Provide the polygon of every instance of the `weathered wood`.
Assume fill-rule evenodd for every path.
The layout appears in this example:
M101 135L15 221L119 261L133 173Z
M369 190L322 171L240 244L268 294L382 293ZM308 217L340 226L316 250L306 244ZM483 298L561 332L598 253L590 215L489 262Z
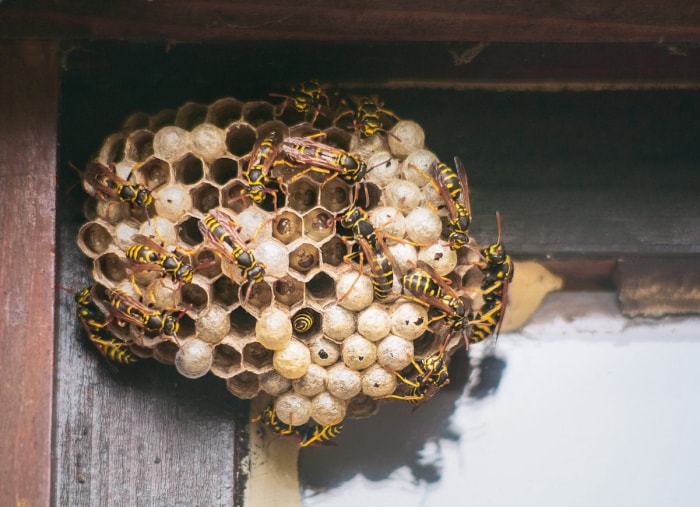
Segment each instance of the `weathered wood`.
M385 40L562 41L633 41L656 42L660 40L700 41L700 14L683 0L652 0L619 2L604 0L595 2L576 0L563 4L541 1L535 2L452 0L433 6L419 0L407 0L397 6L362 0L340 3L307 1L291 3L268 0L256 2L230 1L188 2L180 0L166 3L126 0L105 5L86 2L58 3L47 0L7 0L1 8L0 32L7 36L24 37L165 39L183 41L260 39L309 40Z
M0 370L2 374L0 391L0 505L48 505L50 490L51 423L53 376L54 323L55 172L58 87L57 43L37 41L0 41L0 60L4 64L0 76Z

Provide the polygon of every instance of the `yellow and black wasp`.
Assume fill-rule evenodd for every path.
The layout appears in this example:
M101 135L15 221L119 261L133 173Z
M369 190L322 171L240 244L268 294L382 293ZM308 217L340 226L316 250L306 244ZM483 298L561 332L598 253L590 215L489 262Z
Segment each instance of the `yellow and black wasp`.
M431 168L431 176L447 208L449 217L447 227L449 231L448 240L451 249L457 250L467 245L469 241L468 234L472 219L469 196L469 191L466 173L460 159L455 157L455 169L443 163L434 162Z
M252 419L251 422L261 422L273 432L277 436L299 440L299 447L306 447L312 445L327 445L330 440L334 438L343 430L343 424L328 425L324 426L319 424L308 423L303 425L294 426L290 424L286 424L279 420L274 410L274 405L270 404L264 408L260 415Z
M136 243L126 250L126 257L133 265L136 270L152 270L161 271L164 276L170 276L173 282L188 283L192 281L194 273L194 269L191 264L185 261L185 256L177 251L169 252L150 238L143 235L136 235L131 239Z
M303 308L294 315L292 319L292 326L294 331L299 334L305 334L310 332L316 323L316 319L314 314L311 310L307 308Z
M241 190L242 197L248 197L259 206L263 204L267 195L273 196L273 205L276 211L277 205L277 198L278 190L271 188L272 183L281 184L277 181L269 176L273 165L281 149L283 138L283 134L278 130L271 130L256 143L252 151L247 169L242 174L246 181L246 188ZM283 191L281 185L279 190Z
M441 388L449 383L448 369L445 361L443 351L436 353L418 361L412 360L412 364L417 374L414 380L404 377L397 372L396 375L403 383L411 387L410 394L402 395L391 394L387 398L406 400L419 405L431 398Z
M399 117L391 111L384 108L384 104L380 102L377 96L368 97L365 96L361 97L350 97L355 104L355 108L344 111L335 117L335 123L347 116L352 115L352 123L351 128L362 137L369 137L373 135L377 132L382 132L389 133L384 128L387 119L394 122L399 121Z
M265 270L265 265L256 261L251 250L244 248L245 242L238 234L237 225L224 211L214 209L198 223L199 230L221 256L237 266L241 270L241 274L250 284L246 293L245 302L248 301L252 288L255 284L264 282Z
M108 302L112 313L119 322L127 322L135 325L147 333L156 333L177 343L177 333L179 329L179 319L185 314L182 310L177 318L173 316L174 310L162 310L155 308L151 308L145 305L121 290L115 289L107 289Z
M86 182L93 188L97 197L105 201L124 202L140 207L147 211L147 207L152 205L154 201L151 189L139 184L125 180L116 174L113 169L106 166L98 162L94 162L88 165L85 171L79 170L76 166L71 163L70 166L81 175Z
M297 89L293 87L289 95L277 94L270 94L271 96L284 98L280 109L275 112L275 117L279 117L283 115L287 107L291 104L297 112L303 114L306 118L309 113L314 113L309 122L313 124L322 112L324 107L330 109L330 101L324 87L317 80L310 80L301 83Z

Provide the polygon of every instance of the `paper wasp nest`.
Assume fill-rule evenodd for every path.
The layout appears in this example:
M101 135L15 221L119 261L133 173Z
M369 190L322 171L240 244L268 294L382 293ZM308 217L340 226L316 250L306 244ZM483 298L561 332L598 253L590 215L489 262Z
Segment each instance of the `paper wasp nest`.
M176 340L143 331L136 325L108 324L114 334L130 344L135 354L175 366L182 375L193 379L210 372L226 380L229 391L246 400L263 393L275 399L280 420L300 426L311 419L320 425L337 424L346 416L365 416L375 412L378 400L395 392L401 384L395 373L411 367L411 361L436 353L444 339L426 328L432 313L424 306L400 297L377 300L366 268L360 277L357 262L344 261L355 241L344 237L336 219L357 202L368 212L370 222L383 234L399 269L405 273L422 260L435 268L470 305L481 280L481 272L473 265L478 256L469 247L454 251L441 239L446 214L439 195L427 176L436 157L423 147L423 132L416 123L399 121L388 135L384 131L364 140L346 128L327 127L320 142L362 155L370 170L356 191L340 178L312 171L294 179L295 171L283 166L274 170L285 182L287 193L280 192L277 210L270 200L260 207L246 197L245 170L255 143L274 128L286 138L307 136L320 132L301 118L282 121L275 117L275 106L266 102L242 102L227 97L207 106L190 103L173 112L131 116L123 130L106 138L96 161L122 176L153 190L154 203L147 208L91 197L84 208L88 220L79 231L78 245L93 262L94 298L107 314L108 289L117 288L148 305L171 310L180 322ZM223 210L240 226L239 234L266 269L264 282L254 284L250 292L238 269L222 258L202 234L199 223L213 210ZM174 282L157 271L135 271L124 254L138 235L147 236L167 250L184 252L195 267L190 283ZM392 295L401 294L401 277L395 273ZM464 343L457 333L447 352Z

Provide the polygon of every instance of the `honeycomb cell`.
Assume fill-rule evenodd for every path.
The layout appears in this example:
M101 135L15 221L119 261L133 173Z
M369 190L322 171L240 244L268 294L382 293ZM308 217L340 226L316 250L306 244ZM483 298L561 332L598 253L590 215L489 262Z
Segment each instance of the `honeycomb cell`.
M403 243L399 242L388 247L395 263L394 270L405 273L409 271L417 265L417 253L416 248L408 243Z
M276 281L273 286L276 301L290 307L302 302L304 298L304 283L291 277L286 277Z
M409 181L415 184L419 187L423 187L430 182L431 176L431 168L433 164L438 162L437 156L428 150L420 149L409 154L401 165L401 174L405 180Z
M274 119L274 108L269 102L248 102L244 104L242 113L244 120L255 127L257 127L265 123Z
M208 249L199 249L194 256L194 262L196 273L210 279L216 278L217 276L221 274L221 268L219 259L214 252Z
M199 219L196 217L190 216L176 226L177 234L181 241L190 246L194 247L202 243L203 237L198 227Z
M277 397L291 389L292 381L283 377L277 372L275 370L271 370L266 372L260 376L261 386L262 390L270 396Z
M245 345L243 349L242 360L242 364L246 369L257 372L268 369L272 365L273 357L273 351L266 348L260 343L252 342Z
M421 248L418 253L418 260L425 262L429 265L441 276L446 276L456 268L457 264L457 255L456 251L451 249L448 244L437 243L425 248Z
M321 206L333 213L337 213L350 205L350 189L347 184L337 178L330 181L323 189L320 196L321 202Z
M306 397L297 393L292 392L281 395L276 401L274 409L277 416L283 423L296 426L306 424L309 420L311 412L311 401Z
M170 184L159 188L154 193L155 203L155 207L158 217L163 217L175 222L181 219L192 207L192 199L187 188L178 184Z
M367 181L371 181L383 186L395 179L399 171L399 167L400 165L398 159L392 157L390 153L385 151L381 151L373 154L367 161L368 172L366 178Z
M174 161L180 159L189 151L190 139L188 132L176 126L169 126L161 129L155 134L153 142L154 155L160 159L167 161Z
M192 379L204 376L209 370L211 366L213 358L213 354L212 347L203 341L192 338L183 341L181 347L175 357L175 366L179 373L184 376Z
M80 229L78 235L78 243L84 253L90 257L94 257L103 253L109 248L112 243L112 236L106 227L97 222L90 222L83 225Z
M308 273L319 266L320 252L314 245L307 243L303 243L295 249L289 254L289 264L290 268L304 275Z
M224 134L221 130L211 123L202 123L193 129L191 135L191 144L193 152L208 162L224 154L226 150Z
M175 245L177 242L177 236L174 224L166 218L158 217L158 218L145 223L139 228L139 234L153 239L155 242L164 246Z
M359 273L354 271L350 271L342 274L336 285L336 298L341 306L349 310L354 311L359 311L368 307L374 301L374 289L370 277L365 275L359 275Z
M108 137L103 144L98 159L102 163L107 166L121 162L124 158L126 142L126 138L121 134L113 134Z
M136 162L143 162L154 154L153 143L154 133L148 130L138 130L130 135L127 141L125 150L127 158Z
M421 336L426 330L429 321L427 311L425 307L416 303L405 302L400 303L393 307L391 317L392 326L391 327L391 332L396 335L408 340L414 340Z
M322 317L318 312L310 308L306 307L296 312L291 319L294 334L301 339L307 339L314 336L321 330L322 324Z
M248 208L249 204L246 198L247 190L245 184L238 180L234 180L228 184L222 189L223 203L226 207L231 209L236 213L240 213Z
M342 341L354 333L356 329L356 317L354 313L336 304L332 304L324 308L324 310L322 330L325 336L335 341Z
M255 143L257 135L256 130L251 125L244 123L236 123L229 127L226 134L226 146L228 150L232 155L240 157L248 153L250 153Z
M316 364L310 364L306 373L301 377L292 381L293 389L298 393L304 396L311 397L323 392L325 388L327 374L326 373L326 369ZM358 378L358 385L359 383L359 376Z
M352 136L350 147L349 151L358 154L367 158L371 157L374 153L385 152L389 153L389 146L385 136L378 133L364 139L359 136Z
M288 205L294 210L302 214L308 211L317 205L319 192L318 185L306 178L301 178L288 185Z
M415 209L422 200L421 191L418 186L411 182L403 180L394 180L386 186L384 197L387 205L398 209L403 213L408 213Z
M302 219L297 214L290 211L283 211L276 216L272 225L272 234L274 238L287 245L300 238L302 234Z
M223 306L231 306L237 302L238 302L238 294L239 286L226 277L219 277L212 285L213 301Z
M183 158L173 164L176 181L181 184L188 185L194 184L198 182L202 179L204 172L202 161L198 158L190 153L189 153Z
M292 325L287 312L272 306L262 312L255 326L256 339L265 347L272 350L280 350L287 347L292 337L293 330Z
M321 425L331 425L340 423L344 418L346 414L346 403L327 392L323 392L315 396L311 401L311 418Z
M148 129L154 132L158 131L164 127L169 126L174 124L176 113L176 111L172 109L165 109L151 116L149 120Z
M372 224L381 234L388 244L394 243L405 236L406 232L406 224L404 216L395 208L391 207L379 207L371 211L369 215L369 220Z
M329 393L342 400L349 400L361 392L361 377L360 373L348 367L341 363L339 363L328 369L327 378L326 382Z
M334 216L328 211L322 208L316 208L305 215L303 220L304 222L304 229L306 237L314 241L321 241L334 233L335 229Z
M126 268L120 257L114 253L110 252L100 256L96 261L97 274L99 277L103 277L113 283L118 283L127 278Z
M371 341L377 341L388 335L391 329L391 318L388 312L382 307L376 304L374 304L360 313L357 319L357 331L365 338Z
M342 359L346 366L355 370L362 370L369 367L376 362L377 356L377 345L358 334L354 334L344 340L342 345L342 349L341 353Z
M319 141L325 144L345 151L349 150L352 134L346 130L334 127L324 130L324 136L319 136Z
M196 324L197 337L206 342L214 344L220 342L229 332L231 328L231 323L227 310L221 306L215 305L211 305L207 310L198 317Z
M156 346L152 351L153 358L157 360L158 362L169 365L174 365L177 352L179 349L175 343L167 341L169 342L164 342ZM144 350L149 350L147 349L141 349Z
M181 307L182 294L179 289L181 284L178 282L173 282L170 278L160 277L152 283L148 289L148 295L146 296L146 300L155 303L162 308L177 308Z
M347 243L338 236L336 236L321 246L321 257L324 264L337 267L343 260L347 253Z
M195 208L204 214L208 213L211 210L219 206L219 190L215 187L206 183L202 183L195 188L191 190L191 201Z
M275 351L273 357L273 364L275 369L283 376L292 380L302 377L306 372L311 362L310 351L303 343L296 339L292 338L284 348Z
M149 123L149 117L146 113L140 112L136 112L128 117L123 124L123 131L132 131L147 128Z
M377 362L385 368L394 371L399 371L411 364L413 357L414 350L412 342L403 338L390 334L379 342L377 348Z
M250 283L246 283L241 287L239 296L245 303L245 299L247 296L247 307L251 312L258 313L262 310L270 306L273 297L272 293L272 289L268 283L256 283L250 286Z
M228 378L241 368L241 353L229 344L223 342L213 347L213 359L211 369L212 373L223 378Z
M259 243L272 237L272 222L268 213L256 207L250 207L239 214L235 220L238 227L239 236L246 242L255 242Z
M389 395L393 393L397 386L397 379L394 373L386 370L380 364L375 364L362 373L362 392L366 395L375 398L381 398Z
M363 394L359 394L350 400L347 407L347 417L356 419L369 417L375 415L378 411L379 405L377 401L370 397Z
M209 177L216 183L220 185L224 185L238 176L238 163L236 160L229 158L219 158L212 163L209 170Z
M126 218L125 210L124 206L119 203L93 198L88 198L85 203L84 212L89 221L99 218L111 225L115 225Z
M401 120L391 129L388 137L388 141L391 153L398 158L405 158L411 153L424 147L425 138L425 134L422 128L415 122L408 120Z
M439 240L442 230L442 223L438 215L433 211L426 207L417 207L410 212L406 217L406 233L408 238L414 242L423 245L431 245Z
M227 389L236 396L242 399L252 399L260 392L260 381L258 375L245 371L226 380Z
M241 102L233 98L223 98L210 105L207 117L208 121L218 127L224 129L241 118L243 106Z
M250 333L255 329L256 323L256 319L242 307L238 307L230 313L231 330L234 335L239 336L243 336Z
M329 366L336 363L340 356L340 349L338 345L323 337L319 336L309 340L308 347L311 354L311 358L314 363L323 366Z
M201 124L205 121L207 115L208 109L205 105L192 102L188 102L178 109L175 119L175 126L176 126L188 131Z
M322 301L332 296L335 292L335 283L332 277L323 271L315 275L307 282L306 287L310 296L320 301Z
M112 238L115 245L122 250L126 250L130 246L134 244L132 239L139 231L135 228L131 222L120 222L114 229L114 233Z

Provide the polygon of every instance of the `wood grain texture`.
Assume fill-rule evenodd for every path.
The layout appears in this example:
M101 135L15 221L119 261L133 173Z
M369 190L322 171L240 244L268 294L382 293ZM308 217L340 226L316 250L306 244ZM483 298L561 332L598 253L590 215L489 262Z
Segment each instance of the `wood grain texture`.
M0 60L4 64L0 76L0 369L2 376L0 389L0 505L34 506L47 505L49 501L54 336L55 202L56 130L58 87L57 43L36 41L0 41Z
M203 2L173 1L165 3L125 0L108 4L85 2L56 2L49 0L7 0L0 10L0 33L13 37L32 36L68 38L120 38L181 41L267 39L300 40L391 40L453 41L458 40L495 41L615 42L619 41L656 42L660 40L700 41L700 11L683 0L595 1L577 0L565 3L541 1L536 2L459 0L441 1L439 9L419 0L409 0L396 4L366 0L335 2L308 0L293 3L267 0L257 2L216 0Z

